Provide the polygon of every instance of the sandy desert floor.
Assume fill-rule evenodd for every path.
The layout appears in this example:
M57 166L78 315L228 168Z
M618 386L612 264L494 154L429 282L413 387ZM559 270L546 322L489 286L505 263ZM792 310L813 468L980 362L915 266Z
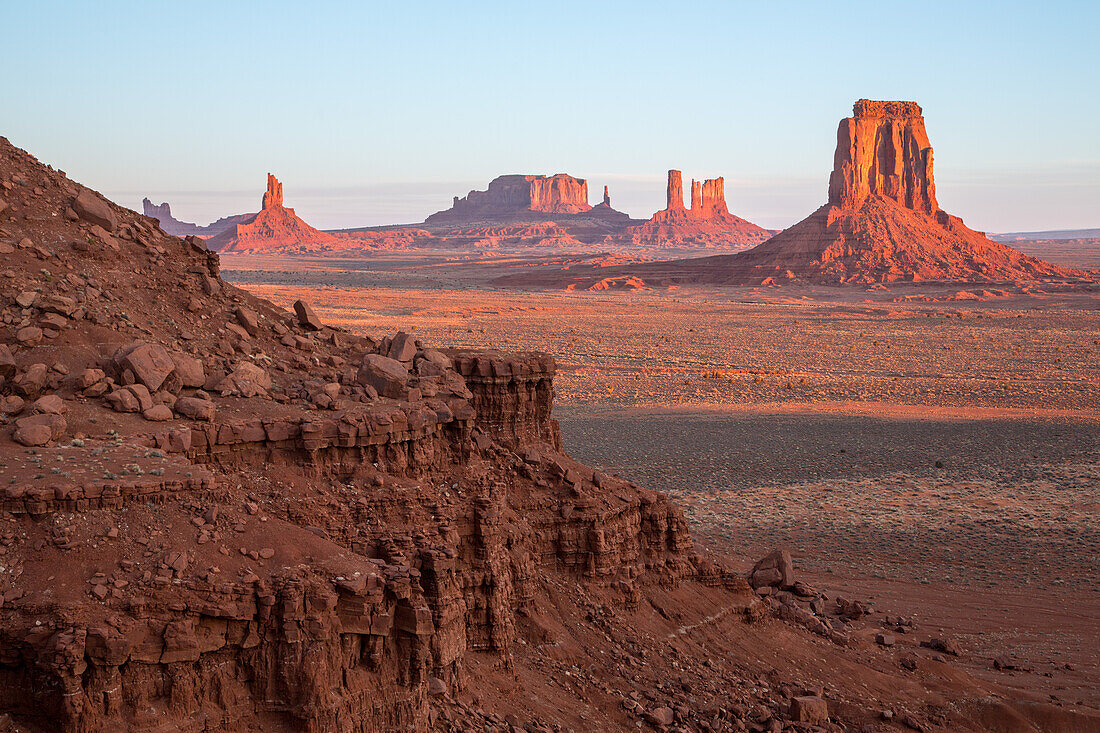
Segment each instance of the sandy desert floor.
M669 493L685 507L698 542L747 566L775 546L791 548L798 569L817 585L875 601L881 613L915 616L923 626L952 634L963 644L971 672L1100 708L1100 313L1096 294L1040 293L1028 296L903 286L854 290L761 289L587 293L505 291L489 286L488 279L530 264L507 255L477 257L380 255L371 259L337 260L224 257L224 275L282 306L306 298L324 320L375 336L407 329L435 346L476 347L490 344L553 353L559 361L556 408L567 449L579 459ZM1008 654L1029 671L995 671L990 659Z

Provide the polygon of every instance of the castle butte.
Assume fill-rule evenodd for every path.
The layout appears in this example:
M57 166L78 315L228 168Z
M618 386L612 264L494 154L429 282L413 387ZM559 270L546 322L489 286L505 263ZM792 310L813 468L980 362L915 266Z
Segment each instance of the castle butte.
M681 247L716 247L731 249L754 245L766 240L771 236L771 232L730 213L726 203L723 177L701 181L692 180L690 209L684 206L681 170L668 170L666 208L655 213L650 220L627 228L612 241L642 246Z
M753 248L736 254L635 265L589 272L576 266L569 274L549 272L502 278L498 282L510 284L588 287L608 277L633 277L650 284L703 283L737 285L754 285L793 282L833 285L905 282L1011 283L1050 280L1094 280L1094 273L1054 265L1026 255L966 227L961 219L941 209L936 197L933 158L921 108L915 102L858 100L851 117L841 120L826 204L805 219ZM670 191L676 183L670 176Z
M169 234L177 236L199 236L208 237L216 235L239 223L243 223L254 217L256 213L249 213L233 215L221 218L205 226L178 220L172 214L170 205L166 202L156 205L146 197L142 202L144 215L157 220L162 230Z
M313 251L336 247L341 240L336 236L311 227L295 214L294 209L283 206L283 185L269 172L261 210L250 218L208 238L207 243L211 249L227 252L262 252Z

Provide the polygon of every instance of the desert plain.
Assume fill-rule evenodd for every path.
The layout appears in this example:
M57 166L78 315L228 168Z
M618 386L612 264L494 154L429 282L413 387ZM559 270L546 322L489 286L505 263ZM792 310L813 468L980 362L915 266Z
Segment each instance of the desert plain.
M1100 304L1091 290L905 284L836 288L807 286L719 288L682 287L590 292L508 289L494 284L497 278L535 267L568 267L574 256L545 253L386 253L344 259L223 254L223 277L285 308L301 297L326 321L375 338L403 330L441 347L545 351L558 359L555 408L567 451L579 460L669 494L685 509L697 544L745 569L775 547L791 550L798 573L818 587L873 602L878 619L902 617L921 629L954 637L965 650L957 662L971 674L1068 704L1100 706L1100 528ZM914 645L901 632L897 652Z

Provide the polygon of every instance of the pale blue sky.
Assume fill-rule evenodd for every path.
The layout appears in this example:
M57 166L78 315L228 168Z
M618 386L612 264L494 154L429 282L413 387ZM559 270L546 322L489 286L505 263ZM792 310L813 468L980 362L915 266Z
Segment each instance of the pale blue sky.
M824 202L838 121L860 97L916 100L923 106L934 149L940 204L980 230L1007 231L1100 226L1100 2L807 2L437 3L19 2L1 0L7 33L0 50L1 135L127 206L138 207L143 195L170 201L178 218L202 222L257 207L268 170L285 182L286 202L317 227L416 221L501 173L568 173L588 178L593 201L608 183L615 207L643 217L663 205L664 170L679 167L689 179L725 175L730 209L767 227L787 226Z

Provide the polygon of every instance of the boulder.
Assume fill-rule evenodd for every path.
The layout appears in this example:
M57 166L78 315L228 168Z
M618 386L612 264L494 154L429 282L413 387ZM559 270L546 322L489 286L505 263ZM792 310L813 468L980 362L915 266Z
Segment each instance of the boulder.
M169 356L174 365L175 372L179 375L181 386L185 388L199 388L204 385L206 378L202 361L179 351L170 351Z
M266 396L272 384L271 378L264 369L250 362L242 360L234 367L233 371L215 386L216 391L220 392L223 396L236 395L243 397Z
M143 411L143 416L146 420L153 421L167 421L173 419L173 412L166 404L156 404Z
M128 369L133 375L135 380L154 392L159 389L171 372L175 369L175 365L167 350L163 346L142 342L136 342L116 352L115 361L121 369Z
M106 375L103 370L94 368L89 368L82 371L77 379L77 383L80 389L86 389L106 379Z
M17 414L22 411L25 405L25 400L16 395L7 395L0 398L0 414L11 415Z
M137 398L131 390L125 388L121 388L109 393L106 398L112 409L118 412L140 412L140 404Z
M31 398L36 397L44 390L48 376L48 366L43 363L35 363L28 366L26 370L13 379L12 385L15 391L24 397Z
M829 720L828 704L823 698L816 696L797 696L792 699L789 708L789 714L792 720L799 723L807 723L811 725L822 725Z
M657 727L666 728L672 725L674 721L674 714L671 708L666 706L662 706L646 712L645 717L646 721Z
M61 397L55 394L49 394L38 398L32 405L32 410L37 413L59 415L67 411L67 407Z
M401 362L378 354L367 354L362 362L356 378L358 383L372 387L382 396L399 399L404 395L408 378L408 370Z
M404 332L398 332L391 341L387 356L392 359L402 362L411 362L417 351L415 340L408 334Z
M254 310L244 306L240 306L235 311L235 316L238 322L249 334L254 336L258 333L259 327L259 319Z
M26 326L18 330L15 335L16 339L20 344L28 346L34 345L41 341L43 334L43 330L35 326Z
M58 439L63 435L67 426L64 416L52 414L37 414L16 420L16 430L13 437L17 442L27 446L41 446Z
M71 206L80 218L100 226L108 232L114 232L118 227L118 221L109 204L88 189L82 189L73 200Z
M15 371L16 365L13 355L7 344L0 343L0 378L7 378Z
M789 588L795 584L793 565L789 552L785 550L775 550L756 563L750 574L750 583L753 588L770 587Z
M136 399L139 407L139 411L144 412L153 406L154 401L150 392L143 384L134 384L124 388L125 391L129 391Z
M175 403L174 408L177 413L185 417L196 420L211 421L215 418L216 409L215 405L212 401L195 397L180 397Z
M301 300L296 300L293 306L299 325L303 328L314 331L322 329L322 323L308 304Z

